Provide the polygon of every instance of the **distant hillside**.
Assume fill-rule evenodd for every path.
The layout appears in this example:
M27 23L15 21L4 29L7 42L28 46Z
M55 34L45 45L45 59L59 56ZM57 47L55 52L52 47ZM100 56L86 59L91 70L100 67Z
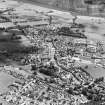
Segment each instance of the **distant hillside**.
M84 0L30 0L32 1L36 1L37 2L46 4L60 8L68 10L71 9L75 9L81 7L82 7L86 4L84 4Z
M94 0L94 3L91 4L90 2L93 2L93 0L32 0L30 1L38 2L39 3L48 5L54 8L54 7L65 10L71 11L80 15L95 16L101 17L99 16L104 17L105 17L105 3L102 2L105 0ZM98 1L98 5L97 2L96 1Z

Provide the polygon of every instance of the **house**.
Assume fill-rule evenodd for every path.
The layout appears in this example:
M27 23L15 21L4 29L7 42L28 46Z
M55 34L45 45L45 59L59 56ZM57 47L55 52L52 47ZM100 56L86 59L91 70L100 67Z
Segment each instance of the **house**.
M87 44L87 40L82 38L74 38L74 42L73 40L74 44L79 45L86 45Z
M97 51L97 43L96 42L92 40L88 40L87 43L87 51L91 53L96 53Z
M97 46L92 45L88 45L87 47L87 51L91 53L96 53L97 51Z

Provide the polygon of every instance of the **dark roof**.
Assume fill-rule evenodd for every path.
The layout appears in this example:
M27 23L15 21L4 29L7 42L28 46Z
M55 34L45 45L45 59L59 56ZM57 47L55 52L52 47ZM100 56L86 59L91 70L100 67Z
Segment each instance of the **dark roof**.
M82 33L75 32L75 33L68 27L61 27L57 33L59 34L57 35L61 35L74 37L83 38L88 38Z

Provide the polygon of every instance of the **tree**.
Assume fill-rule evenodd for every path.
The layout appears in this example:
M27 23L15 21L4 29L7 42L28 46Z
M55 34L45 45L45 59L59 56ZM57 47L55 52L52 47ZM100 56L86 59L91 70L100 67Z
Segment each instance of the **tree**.
M93 4L93 0L85 0L85 3L88 4L92 5Z
M31 65L31 69L32 71L36 71L37 70L37 66L34 64L35 65Z
M73 24L75 24L77 19L78 19L77 15L74 15L73 22Z
M69 94L73 94L73 88L70 87L67 91Z
M88 65L87 65L83 68L88 69Z
M49 25L53 24L52 23L52 19L53 20L52 16L49 16Z
M87 97L88 100L92 100L93 98L93 94L88 94Z
M87 88L83 88L82 90L82 94L86 96L87 96L87 91L88 89Z
M97 83L104 82L104 77L98 77L100 78L96 78L94 82Z

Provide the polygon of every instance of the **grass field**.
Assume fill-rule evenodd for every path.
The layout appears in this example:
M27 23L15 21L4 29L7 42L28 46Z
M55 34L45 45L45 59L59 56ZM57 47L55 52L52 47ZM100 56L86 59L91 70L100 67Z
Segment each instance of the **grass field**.
M17 80L17 79L3 72L0 72L0 93L2 93L8 91L8 87L7 89L8 85L10 85L12 83L16 80ZM7 103L7 102L0 98L0 103L3 103L3 105L11 105L13 104Z
M16 35L21 37L21 39L17 40L11 40L12 33L8 32L4 32L0 31L0 50L6 50L10 52L14 51L18 49L22 49L23 47L31 45L29 40L23 35L22 34L20 35ZM14 33L16 33L15 31Z
M17 81L17 79L3 72L0 72L0 93L5 92L9 89L7 88L9 84L13 83L16 79Z

